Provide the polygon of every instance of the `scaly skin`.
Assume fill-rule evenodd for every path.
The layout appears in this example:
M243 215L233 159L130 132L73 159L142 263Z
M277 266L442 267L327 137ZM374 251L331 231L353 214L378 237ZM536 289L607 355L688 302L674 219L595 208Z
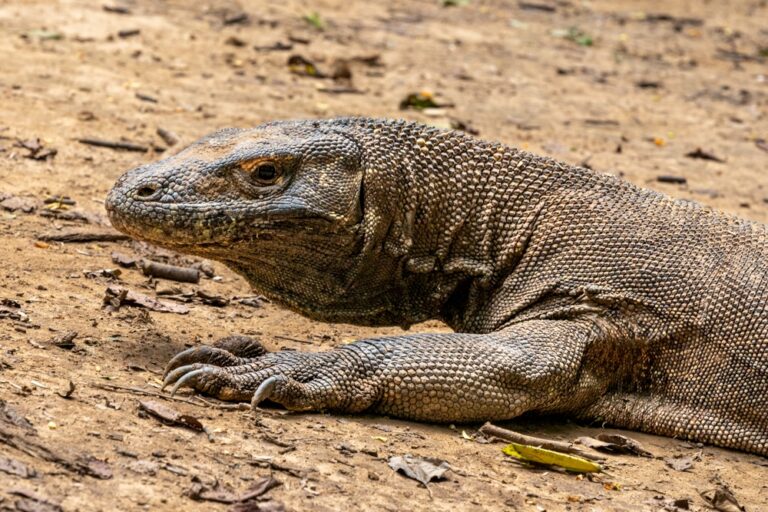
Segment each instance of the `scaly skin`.
M638 188L619 179L452 132L405 122L359 118L269 123L249 130L224 130L207 136L175 156L125 173L110 192L106 205L115 227L137 238L223 262L247 279L256 291L308 317L324 321L407 326L428 319L442 319L456 331L451 334L421 334L364 340L323 353L267 352L257 341L239 337L224 339L218 346L190 348L169 362L165 383L191 387L226 400L271 400L297 410L374 411L417 420L452 422L511 418L525 412L556 413L768 455L768 232L766 226L723 215L699 205Z

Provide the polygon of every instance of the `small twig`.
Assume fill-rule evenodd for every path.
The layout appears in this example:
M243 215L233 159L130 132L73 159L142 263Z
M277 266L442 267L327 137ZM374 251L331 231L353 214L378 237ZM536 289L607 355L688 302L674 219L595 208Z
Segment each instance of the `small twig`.
M141 152L146 152L150 150L147 146L129 142L117 141L110 141L92 138L79 138L77 142L88 145L113 149L130 151Z
M168 146L172 146L178 143L179 139L177 135L171 131L160 127L158 127L156 131L157 135L159 135Z
M569 443L530 436L499 427L490 423L486 423L478 430L485 435L496 437L505 441L543 448L549 450L567 453L574 454L587 459L599 461L604 460L603 458L586 453L574 447Z
M91 383L90 385L95 388L115 392L124 392L128 393L154 397L174 401L182 402L201 407L207 406L195 401L181 397L173 396L140 388L129 386L124 386L115 384L95 383Z
M107 242L113 242L129 240L130 236L114 231L97 232L79 231L70 231L62 233L57 233L45 234L38 237L39 240L49 242L76 243Z
M139 388L130 386L124 386L115 384L95 383L91 383L90 386L100 389L116 392L124 392L134 394L159 398L166 400L181 402L200 407L209 407L227 410L250 410L250 405L245 403L223 404L219 404L205 400L197 396L190 398L185 398Z
M195 396L196 399L202 402L208 406L214 407L219 409L230 410L236 410L247 411L251 410L250 404L245 402L231 403L218 403L212 402L203 398L199 396Z

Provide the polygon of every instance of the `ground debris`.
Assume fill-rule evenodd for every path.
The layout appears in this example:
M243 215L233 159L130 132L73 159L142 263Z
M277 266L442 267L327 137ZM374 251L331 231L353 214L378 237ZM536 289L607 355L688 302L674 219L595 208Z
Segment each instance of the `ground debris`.
M45 242L78 243L105 242L114 242L118 241L129 240L129 236L113 230L93 231L72 230L41 235L38 239Z
M131 471L138 474L151 476L155 476L160 468L160 465L156 462L150 460L142 459L129 462L126 467Z
M652 458L653 454L645 449L638 441L619 434L609 434L606 433L597 435L597 438L585 437L579 437L575 441L589 448L610 453L631 454L645 457Z
M237 303L254 308L261 308L268 300L261 296L253 296L239 297L235 296L230 300Z
M13 408L8 405L4 400L0 399L0 422L9 423L28 431L34 432L34 427L25 417L20 414Z
M72 350L76 346L74 342L75 338L78 336L78 332L74 331L66 331L55 336L48 341L48 344L67 350Z
M12 495L18 496L22 499L15 501L15 509L21 512L62 512L63 510L61 506L55 503L50 500L30 491L22 489L12 489L7 492Z
M271 476L265 476L258 479L241 494L236 493L232 490L223 485L218 481L212 486L207 485L196 479L193 484L184 494L190 498L197 501L208 501L227 504L243 503L255 500L281 484L278 480Z
M282 503L272 500L263 502L252 500L249 501L235 504L227 510L230 512L285 512L285 507Z
M519 1L517 6L522 10L528 10L552 13L556 12L556 6L543 3Z
M32 213L39 207L39 201L34 198L14 196L9 196L4 198L0 202L0 208L12 212L20 211L24 213Z
M90 271L83 271L85 277L91 279L103 278L112 281L117 281L122 273L121 270L116 268L114 269L104 268L106 269L102 269Z
M287 63L289 70L294 74L316 78L326 78L327 76L325 73L321 72L314 62L302 56L303 55L294 54L288 58Z
M16 143L16 146L26 150L28 154L22 155L26 158L34 160L43 161L54 157L57 153L57 149L45 147L38 137L34 139L23 140L19 139Z
M156 262L146 259L142 259L139 264L144 275L157 278L171 280L181 282L198 283L200 279L200 272L197 268L185 267Z
M490 423L486 423L479 429L479 433L514 443L542 448L553 451L574 454L592 460L603 460L593 455L586 453L569 443L548 439L531 436L523 434L496 426Z
M173 132L167 129L160 127L159 126L156 130L157 135L170 147L173 146L179 142L179 137Z
M737 500L731 491L725 485L720 485L718 488L702 492L700 495L708 504L716 510L723 512L742 512L746 510Z
M71 210L53 205L49 205L38 214L42 217L51 218L59 220L78 222L89 224L102 225L106 225L103 216L91 212L75 210Z
M112 472L110 467L107 462L96 458L90 455L81 455L76 458L74 462L74 468L78 473L91 476L100 479L108 479L112 478Z
M10 458L0 456L0 472L2 472L24 478L31 478L37 475L36 471L20 461Z
M118 265L125 268L132 268L137 266L138 259L119 252L112 252L111 257L112 261Z
M123 306L133 306L146 308L158 312L164 312L180 314L187 314L190 309L183 305L159 301L146 295L115 285L111 285L106 290L103 300L104 308L110 311L116 311Z
M596 462L577 456L546 449L534 446L516 443L511 443L501 450L506 454L520 461L536 465L555 466L572 472L581 473L594 473L602 471L602 466Z
M688 183L687 182L687 178L681 176L667 175L660 175L656 177L657 182L663 183L684 184Z
M147 152L150 150L147 146L126 141L111 141L94 138L82 138L77 139L81 144L112 149L139 152Z
M229 300L222 296L212 294L207 292L203 290L198 290L196 293L197 297L201 300L203 304L215 307L224 307L229 304Z
M148 400L146 401L139 401L139 411L143 411L169 425L179 426L202 432L206 430L199 420L193 416L181 413L170 407L155 401Z
M21 309L21 305L17 302L10 299L2 299L0 302L0 320L5 319L9 319L13 321L25 323L30 321L28 315Z
M36 434L33 427L25 420L19 421L20 416L7 406L4 402L0 401L0 443L20 451L26 454L58 465L72 472L100 479L112 479L112 471L107 463L88 454L67 455L55 452L42 444L42 442L32 439Z
M428 483L434 480L443 480L445 473L451 469L450 465L446 461L435 458L427 458L417 457L407 454L403 456L394 456L389 459L388 465L395 471L403 474L408 477L418 481L426 487Z
M431 91L426 91L426 90L407 94L400 102L399 107L402 110L411 109L416 110L420 110L440 108L446 108L453 107L455 104L448 102L439 102Z
M102 9L106 12L117 14L131 14L131 10L127 6L116 4L103 4Z
M677 471L686 471L692 468L694 464L694 461L701 461L701 452L697 452L696 454L685 456L679 455L672 457L666 457L663 459L666 465L671 468Z
M273 471L281 472L300 479L304 479L313 469L305 469L289 466L279 462L275 461L270 457L264 458L255 458L248 463L258 467L270 468Z
M706 160L721 163L725 163L725 160L721 158L714 155L713 153L705 151L701 148L697 148L696 150L686 153L685 156L689 158Z
M70 399L76 388L76 387L73 381L69 380L68 383L68 389L63 392L57 391L56 393L62 398L66 399Z

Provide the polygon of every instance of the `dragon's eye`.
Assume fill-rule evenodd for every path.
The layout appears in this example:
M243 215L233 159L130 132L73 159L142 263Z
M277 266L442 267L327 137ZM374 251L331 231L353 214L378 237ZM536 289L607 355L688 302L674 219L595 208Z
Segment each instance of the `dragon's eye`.
M256 167L255 173L256 177L259 181L270 182L274 181L278 175L276 167L270 163L265 163Z
M280 169L274 162L268 161L264 161L260 162L249 162L241 165L241 168L248 173L249 173L253 181L260 185L272 185L277 182L281 175Z

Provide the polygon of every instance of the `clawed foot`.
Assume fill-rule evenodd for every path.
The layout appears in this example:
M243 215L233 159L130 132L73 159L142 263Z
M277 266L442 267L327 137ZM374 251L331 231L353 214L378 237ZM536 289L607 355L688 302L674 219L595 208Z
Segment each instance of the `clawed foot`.
M344 402L337 377L344 377L346 363L339 351L312 353L290 351L268 352L257 340L240 335L223 339L211 346L193 347L178 354L169 363L164 374L164 387L171 386L171 394L185 386L223 400L234 401L250 401L253 407L268 399L292 410L316 410L339 407Z

